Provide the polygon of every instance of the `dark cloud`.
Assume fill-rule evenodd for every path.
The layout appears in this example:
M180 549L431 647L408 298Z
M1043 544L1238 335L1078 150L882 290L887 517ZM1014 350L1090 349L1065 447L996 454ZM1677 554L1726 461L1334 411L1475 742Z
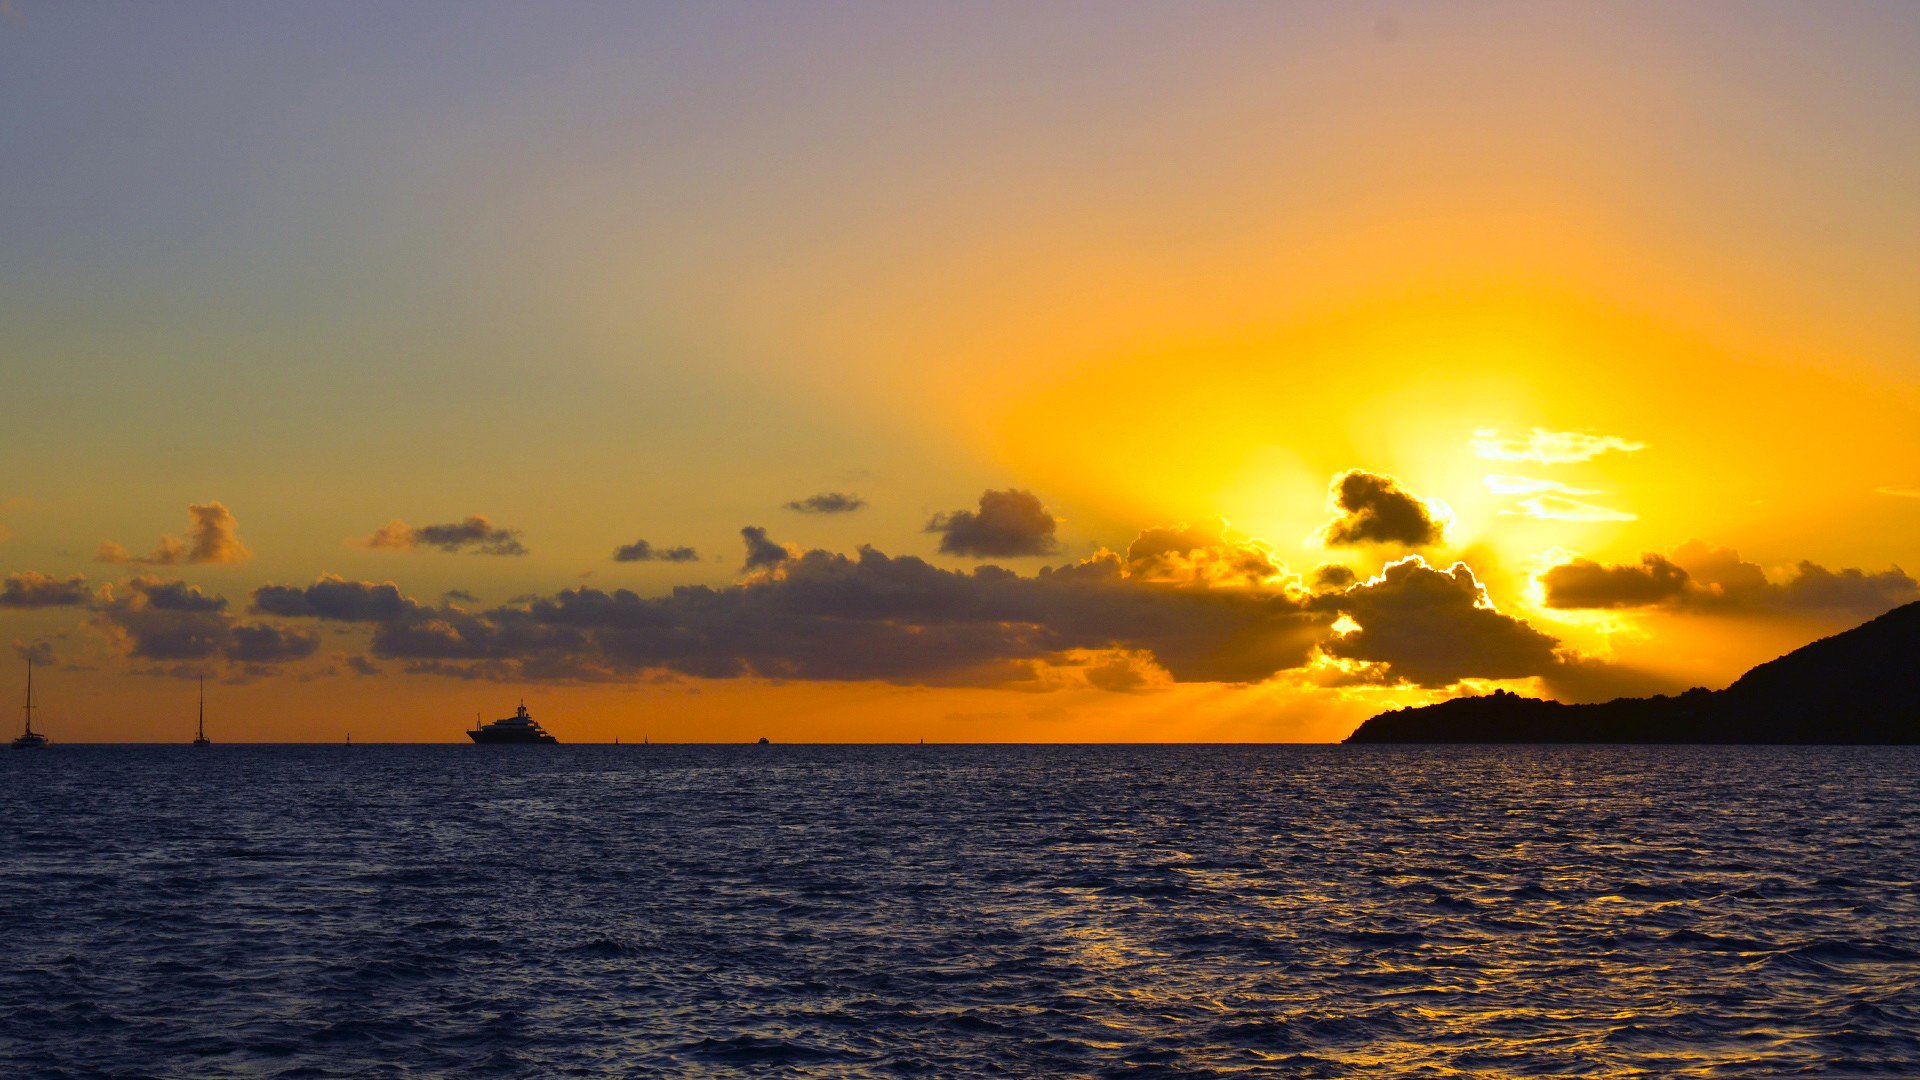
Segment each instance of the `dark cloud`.
M383 669L364 656L356 655L346 657L346 665L358 676L377 676L383 674Z
M466 551L474 554L515 556L528 554L528 549L520 542L520 531L494 526L485 516L473 515L457 523L429 525L416 527L396 518L361 542L367 547L407 550L429 547L448 552Z
M252 667L305 658L318 649L318 635L267 624L237 622L227 610L227 600L176 580L136 578L121 585L108 588L94 604L95 623L117 641L128 656L157 661L198 661L219 657Z
M1056 533L1058 522L1031 491L1010 489L1003 491L988 490L980 497L977 510L959 510L936 515L927 526L927 531L941 534L939 549L942 553L979 558L1047 555L1059 551Z
M783 508L801 513L816 514L834 514L855 512L867 506L866 501L857 495L838 492L826 492L813 495L806 498L785 503Z
M1550 568L1540 575L1546 606L1559 609L1588 609L1645 606L1677 599L1684 595L1690 584L1688 572L1661 555L1650 553L1643 555L1641 564L1608 566L1579 557Z
M615 561L622 562L651 561L682 562L697 561L699 557L694 548L684 546L657 548L644 539L638 539L631 543L617 547L612 556Z
M1339 612L1358 624L1358 629L1329 638L1322 648L1336 658L1386 663L1395 677L1425 687L1444 687L1468 678L1511 679L1548 675L1561 663L1557 639L1495 609L1482 585L1463 562L1441 571L1415 555L1385 566L1380 576L1337 593L1320 595L1310 602L1317 608Z
M150 660L201 660L216 656L232 642L231 620L219 598L209 597L181 587L181 583L137 579L121 589L109 589L95 606L97 623L119 641L127 655ZM149 594L157 592L163 602L154 604Z
M32 571L24 571L8 575L0 585L0 607L19 608L37 608L81 605L89 600L83 575L75 575L62 579Z
M252 611L263 614L293 617L313 617L339 621L362 622L391 621L431 610L403 594L395 584L345 580L335 575L324 575L307 587L267 585L255 589L252 595Z
M749 571L769 569L780 565L792 557L792 552L784 545L771 541L763 527L749 526L740 529L747 548L744 568Z
M236 624L231 628L232 640L223 651L231 659L247 663L266 664L299 659L312 655L319 648L318 634L263 624Z
M1358 577L1351 568L1341 564L1330 563L1317 566L1313 575L1313 586L1316 591L1342 590L1354 584Z
M126 586L144 596L146 605L157 610L192 612L222 612L227 606L227 600L223 597L209 594L180 580L163 580L137 577Z
M140 565L173 565L187 563L232 564L242 562L251 557L251 552L237 537L237 518L222 504L216 501L203 504L193 504L188 507L190 522L187 538L163 534L154 551L146 556L136 556L114 541L103 541L96 552L96 561Z
M1330 500L1339 516L1325 526L1322 534L1324 542L1331 546L1356 546L1370 544L1397 544L1411 547L1435 545L1444 541L1444 524L1426 502L1401 487L1395 478L1355 469L1337 476L1331 485Z
M1363 673L1368 683L1443 686L1468 678L1505 679L1552 674L1561 662L1554 638L1494 609L1467 566L1438 570L1415 557L1393 564L1377 579L1310 596L1294 582L1257 584L1222 574L1183 580L1158 579L1165 553L1198 550L1152 536L1134 576L1125 557L1109 552L1027 577L993 565L962 573L863 547L854 557L816 550L790 555L730 587L683 586L659 597L581 587L478 613L418 608L376 624L371 651L380 658L491 677L614 678L661 671L708 678L745 676L802 680L872 680L931 685L1060 685L1048 668L1073 673L1079 684L1118 690L1144 689L1173 682L1256 682L1310 665L1321 650ZM1347 633L1332 630L1347 615Z
M1712 546L1696 540L1675 549L1670 558L1652 553L1643 555L1640 565L1607 565L1576 558L1548 569L1540 575L1547 606L1562 609L1620 608L1658 606L1699 611L1828 613L1853 618L1868 618L1920 597L1920 584L1897 567L1875 572L1852 568L1834 570L1802 560L1781 582L1772 581L1761 566L1742 560L1734 549Z

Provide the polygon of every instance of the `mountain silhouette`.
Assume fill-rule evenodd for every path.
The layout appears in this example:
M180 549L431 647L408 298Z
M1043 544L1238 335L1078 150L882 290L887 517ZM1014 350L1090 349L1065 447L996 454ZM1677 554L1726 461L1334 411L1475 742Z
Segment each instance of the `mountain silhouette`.
M1383 713L1369 719L1344 741L1351 743L1653 743L1920 744L1920 601L1752 668L1725 690L1692 689L1680 695L1617 699L1601 704L1571 705L1500 692Z

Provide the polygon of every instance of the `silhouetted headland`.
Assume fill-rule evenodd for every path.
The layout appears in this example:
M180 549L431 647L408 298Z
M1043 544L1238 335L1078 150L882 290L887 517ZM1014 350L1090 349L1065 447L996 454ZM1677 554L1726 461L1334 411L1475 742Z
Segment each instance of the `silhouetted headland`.
M1620 699L1598 704L1570 705L1501 692L1379 714L1366 721L1345 741L1349 743L1645 743L1920 744L1920 603L1911 603L1843 633L1820 640L1754 668L1725 690L1693 689L1679 695Z

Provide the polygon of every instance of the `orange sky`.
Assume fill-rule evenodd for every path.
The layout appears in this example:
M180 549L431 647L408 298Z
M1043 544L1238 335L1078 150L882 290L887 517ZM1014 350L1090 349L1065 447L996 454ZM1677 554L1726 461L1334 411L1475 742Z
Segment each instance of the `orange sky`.
M40 657L41 724L57 741L179 740L191 733L194 677L206 674L216 740L445 740L522 698L564 740L1336 740L1376 709L1497 686L1580 699L1724 683L1754 663L1913 599L1920 517L1918 312L1919 16L1905 6L1218 6L1207 11L839 6L745 13L478 8L456 29L429 12L99 11L22 1L0 27L1 132L19 165L0 178L1 296L0 639ZM638 540L691 557L615 560ZM1330 485L1355 470L1360 498L1341 507ZM765 529L760 564L748 567L745 527ZM787 508L835 492L846 510Z

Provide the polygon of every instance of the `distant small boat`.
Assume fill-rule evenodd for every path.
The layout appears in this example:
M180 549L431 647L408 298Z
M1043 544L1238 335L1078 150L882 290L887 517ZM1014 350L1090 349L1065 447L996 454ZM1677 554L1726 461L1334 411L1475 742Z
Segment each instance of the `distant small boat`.
M476 726L467 732L472 741L479 744L558 744L557 738L547 732L533 719L522 700L514 716L482 725L476 715Z
M766 737L762 737L758 739L758 745L770 745L770 739Z
M198 747L210 746L211 742L206 736L204 730L204 676L199 679L199 710L197 732L196 736L191 745Z
M25 725L23 734L12 740L11 747L16 750L43 749L50 743L47 737L32 730L31 723L34 706L32 695L32 662L30 656L27 660L27 674L26 695L24 707Z

